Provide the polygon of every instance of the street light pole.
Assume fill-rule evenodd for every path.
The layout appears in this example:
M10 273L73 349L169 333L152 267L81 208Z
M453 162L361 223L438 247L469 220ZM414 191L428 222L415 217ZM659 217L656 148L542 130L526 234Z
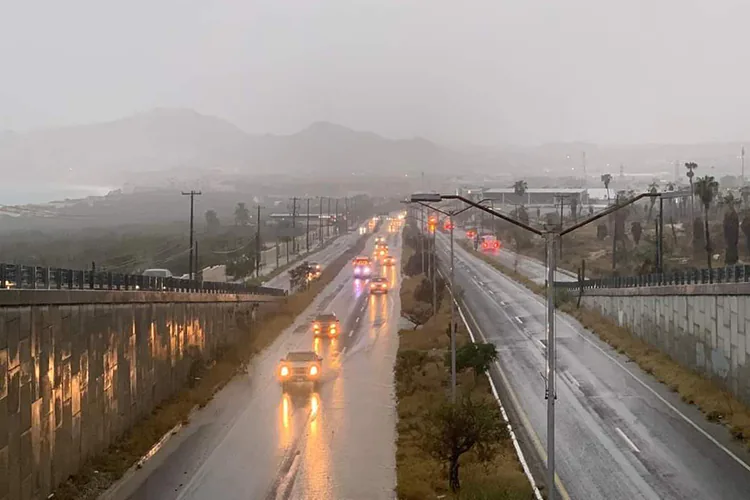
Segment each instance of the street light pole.
M452 403L456 403L456 344L455 301L453 296L451 299L451 379L451 391ZM454 278L454 233L452 216L449 216L450 225L450 246L451 260L450 271L451 293L455 293Z
M407 203L416 203L430 207L451 217L451 291L455 294L454 283L453 225L452 217L464 210L448 213L425 204L449 200L460 200L470 207L475 207L483 212L506 221L535 234L546 238L547 270L547 375L546 379L547 419L547 473L548 499L554 500L555 492L554 425L555 427L554 412L556 394L555 387L555 321L554 284L556 265L556 247L558 238L635 202L646 197L657 197L661 198L661 194L643 193L636 196L624 203L618 203L565 229L561 227L556 230L545 232L507 216L481 204L459 195L443 195L436 193L423 193L412 195ZM452 395L455 394L455 325L453 317L454 302L452 301L451 317Z
M433 314L437 314L437 305L436 282L437 267L436 263L437 260L435 240L437 234L433 231L431 247L432 246L432 296L433 310Z
M547 400L547 468L548 500L554 500L555 488L555 456L554 452L555 418L555 402L556 398L555 383L555 360L556 356L555 343L555 288L554 284L556 264L556 234L551 232L546 235L547 255L547 313L548 317L547 326L547 387L545 396Z

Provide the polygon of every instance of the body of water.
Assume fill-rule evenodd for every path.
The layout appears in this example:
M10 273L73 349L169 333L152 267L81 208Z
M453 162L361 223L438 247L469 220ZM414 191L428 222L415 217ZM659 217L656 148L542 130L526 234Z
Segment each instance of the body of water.
M0 187L0 205L15 205L47 203L53 201L63 200L67 198L72 199L84 198L90 196L103 196L115 188L111 187L97 186L67 185L62 184L50 185L35 185L6 183Z

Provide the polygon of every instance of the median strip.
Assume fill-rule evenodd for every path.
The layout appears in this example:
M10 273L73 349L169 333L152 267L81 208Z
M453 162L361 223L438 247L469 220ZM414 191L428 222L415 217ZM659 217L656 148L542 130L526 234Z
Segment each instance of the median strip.
M420 500L444 498L451 496L450 482L460 479L460 498L473 499L498 498L534 499L534 493L516 453L511 432L493 394L493 386L483 371L478 373L468 368L460 369L457 378L458 403L454 409L448 402L450 391L449 333L450 317L450 302L442 286L438 287L439 306L436 315L431 312L431 286L425 286L424 275L417 274L402 280L400 295L403 316L419 325L399 331L400 340L395 371L398 419L397 432L397 497L404 500ZM445 451L450 449L451 439L435 437L453 435L434 431L446 425L460 433L461 429L450 427L452 412L477 412L477 418L489 422L484 431L494 433L491 458L486 461L476 447L460 455L455 470L449 468ZM405 272L421 266L421 258L406 246L402 256ZM456 337L458 352L472 344L467 329L459 322ZM406 233L403 240L408 243L409 238Z

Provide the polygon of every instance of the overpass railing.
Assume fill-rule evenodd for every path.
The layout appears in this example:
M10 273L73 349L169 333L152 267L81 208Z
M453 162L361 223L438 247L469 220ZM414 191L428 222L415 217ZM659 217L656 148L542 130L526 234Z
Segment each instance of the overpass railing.
M662 286L749 282L750 280L750 265L737 265L710 269L692 269L667 273L660 273L620 277L611 277L583 280L583 289L612 288L628 288ZM579 289L581 285L578 281L562 282L557 280L554 286L566 289Z
M282 296L286 294L286 290L259 286L249 286L244 284L183 279L174 277L159 277L96 271L21 265L0 263L0 289L41 289L94 290L124 290L217 293L242 293L275 296Z

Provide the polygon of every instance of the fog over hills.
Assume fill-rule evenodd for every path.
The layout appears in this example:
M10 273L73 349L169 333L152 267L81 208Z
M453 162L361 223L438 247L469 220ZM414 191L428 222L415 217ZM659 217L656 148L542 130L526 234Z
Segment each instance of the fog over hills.
M205 178L232 183L244 178L284 176L298 180L323 179L342 180L342 176L416 177L422 172L427 175L483 178L498 175L519 178L536 175L582 176L584 151L588 176L606 172L618 174L621 163L627 173L674 172L675 162L681 175L684 161L695 161L712 173L739 173L740 143L711 143L691 145L599 145L587 143L553 143L536 146L443 146L423 138L390 139L371 132L356 131L330 122L317 122L296 133L288 135L251 135L225 120L186 109L161 108L109 122L17 133L8 131L0 133L0 164L4 172L12 172L19 193L30 186L64 186L66 193L76 190L68 188L92 186L115 188L123 185L180 188Z
M391 140L370 132L358 132L339 125L319 121L293 135L250 135L225 120L184 109L158 109L149 112L110 122L21 133L6 132L0 136L0 164L10 171L17 172L21 179L72 184L96 184L119 185L125 182L148 184L148 177L142 174L163 171L217 171L248 176L270 174L334 176L355 173L377 173L389 175L401 175L426 169L433 172L447 172L458 163L466 167L470 163L464 156L420 138L408 140Z

